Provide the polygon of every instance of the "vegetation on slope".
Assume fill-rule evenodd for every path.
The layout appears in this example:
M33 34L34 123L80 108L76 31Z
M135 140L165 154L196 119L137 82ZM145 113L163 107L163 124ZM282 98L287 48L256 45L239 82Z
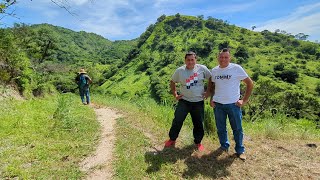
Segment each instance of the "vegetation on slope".
M84 157L94 150L99 134L99 125L95 118L95 114L93 110L81 104L78 98L71 94L64 94L59 96L53 96L42 98L26 100L15 100L5 99L0 108L1 113L0 120L0 151L0 179L13 179L17 178L28 179L78 179L83 176L78 164Z
M255 32L229 24L217 19L210 17L206 20L201 17L184 16L177 14L173 16L161 16L155 24L150 25L138 40L137 48L133 49L126 58L124 66L98 89L101 93L117 95L129 99L145 97L151 97L159 102L174 103L172 96L169 91L169 83L171 76L176 68L184 64L183 58L186 51L192 50L198 54L198 62L212 68L217 65L217 54L221 48L226 47L231 48L232 61L243 66L255 82L255 88L249 105L244 108L245 120L254 121L259 118L270 117L278 113L299 119L304 118L315 120L319 120L320 114L319 107L320 45L315 43L295 39L293 35L278 32L274 33L267 31Z
M131 49L135 46L135 41L118 41L112 42L98 35L81 31L75 32L64 28L46 24L28 26L24 24L17 24L12 28L4 29L0 29L0 39L1 43L0 48L0 66L1 72L0 81L6 84L14 84L24 96L29 97L33 95L37 96L47 93L51 93L57 90L61 92L73 92L76 87L74 80L77 71L81 68L85 68L94 81L94 85L98 86L115 73L118 67Z

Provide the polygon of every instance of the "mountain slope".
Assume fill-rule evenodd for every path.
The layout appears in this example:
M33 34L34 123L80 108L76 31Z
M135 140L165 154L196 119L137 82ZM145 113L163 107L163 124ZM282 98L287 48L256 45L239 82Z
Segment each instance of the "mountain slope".
M136 40L126 41L118 41L112 42L94 33L87 33L83 31L77 32L64 28L55 26L48 24L44 24L28 26L23 24L16 24L14 28L1 29L1 36L2 46L0 46L0 51L2 54L0 61L0 68L4 70L1 73L2 77L0 79L7 84L16 84L20 91L26 95L32 93L35 95L43 94L45 92L50 92L57 88L60 91L66 92L75 90L74 78L75 74L80 68L84 68L88 71L90 76L94 79L94 84L99 85L103 83L105 79L112 75L118 66L130 51L136 44Z
M169 81L175 69L184 64L183 58L186 51L192 50L198 54L198 62L212 68L217 65L216 55L222 47L230 47L233 58L232 61L242 65L255 82L256 86L250 105L245 109L249 119L255 120L255 116L262 113L271 114L271 110L284 113L298 118L319 119L319 91L316 89L319 87L320 67L320 48L319 44L298 40L292 35L277 33L272 33L266 30L262 32L255 32L228 24L220 20L209 17L207 21L199 17L183 16L177 14L174 16L161 16L154 25L150 25L144 33L139 38L137 48L131 51L126 60L126 64L113 76L101 86L101 91L109 94L113 94L131 99L137 97L150 96L159 101L172 102L173 99L169 91Z

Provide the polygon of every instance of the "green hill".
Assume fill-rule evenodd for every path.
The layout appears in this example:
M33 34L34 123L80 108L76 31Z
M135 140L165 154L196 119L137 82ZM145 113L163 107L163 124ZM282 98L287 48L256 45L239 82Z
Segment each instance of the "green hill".
M2 55L0 59L0 63L1 73L0 80L6 84L14 84L18 87L20 92L26 96L34 95L40 95L47 92L51 92L56 89L62 92L72 91L75 89L74 78L76 72L82 67L86 69L94 80L95 85L101 85L106 79L113 74L118 66L136 44L135 40L127 41L117 41L113 42L93 33L87 33L83 31L77 32L68 29L47 24L34 25L30 26L22 24L17 24L12 28L4 29L0 29L0 34L1 40L0 51Z
M82 67L86 69L94 80L94 85L92 89L100 93L114 95L129 99L145 97L150 97L160 102L170 104L174 103L172 96L169 91L169 81L175 69L184 63L183 57L185 52L191 50L196 52L198 56L198 62L212 68L217 65L216 55L222 47L229 47L233 57L232 61L243 66L255 82L255 89L249 105L244 110L246 120L256 121L260 117L270 117L277 113L281 113L286 116L319 120L320 70L320 44L295 39L293 35L280 31L273 33L266 30L261 32L255 32L229 24L221 20L210 17L205 21L202 17L184 16L177 14L173 16L160 16L155 24L151 24L138 39L129 41L118 41L112 42L98 35L81 31L75 32L64 28L46 24L28 26L23 24L17 24L12 28L0 29L0 70L0 80L5 84L15 84L24 96L40 95L56 91L65 92L74 92L76 86L73 81L76 72Z
M119 110L124 117L117 119L113 134L116 138L112 167L115 173L113 178L124 179L213 179L217 178L240 179L255 179L263 177L306 178L318 177L319 155L318 150L320 133L319 129L320 109L320 49L319 44L298 40L294 36L281 31L274 33L268 31L254 32L210 17L206 20L201 17L183 16L177 14L173 16L162 16L137 39L129 41L118 41L112 42L96 34L83 32L75 32L67 29L46 24L29 26L16 24L14 28L0 29L0 99L3 104L0 108L0 144L1 148L0 159L0 177L6 179L36 179L60 178L67 179L79 179L87 175L79 169L79 163L86 156L90 156L96 147L99 140L99 134L105 135L99 125L93 108L100 109L104 106ZM204 153L195 151L192 133L192 120L188 117L181 131L175 148L162 149L174 115L173 98L169 91L169 81L175 69L184 64L184 52L191 50L198 53L198 62L212 68L217 65L217 54L222 47L231 47L232 61L243 66L255 82L255 88L249 103L244 108L244 119L243 126L246 132L244 140L247 148L248 162L244 162L234 156L231 152L220 155L216 151L219 147L212 108L206 100L204 125L206 134L203 141L206 149ZM70 93L57 94L43 98L31 98L27 100L17 100L6 98L13 92L6 86L15 87L26 97L39 96L58 91L63 92L74 91L76 86L73 81L75 73L83 66L93 79L92 96L94 106L83 106L78 96ZM88 171L100 170L106 165L98 165ZM228 124L229 136L232 131Z
M255 83L254 95L252 96L250 105L246 107L245 111L247 119L254 121L258 116L271 115L280 112L284 114L298 118L306 118L315 120L319 119L320 55L320 48L319 44L295 39L293 35L278 33L273 33L266 30L261 32L256 32L228 24L221 20L216 19L209 17L206 21L201 17L183 16L177 14L174 16L164 16L159 17L156 23L149 26L143 34L139 37L137 47L130 52L123 67L114 75L107 80L100 88L100 92L117 95L126 98L152 97L160 102L172 103L173 99L169 91L169 81L175 69L184 63L184 53L190 50L195 51L199 57L198 62L212 68L217 65L217 54L221 48L226 47L231 48L231 53L233 57L232 61L242 65L253 79Z

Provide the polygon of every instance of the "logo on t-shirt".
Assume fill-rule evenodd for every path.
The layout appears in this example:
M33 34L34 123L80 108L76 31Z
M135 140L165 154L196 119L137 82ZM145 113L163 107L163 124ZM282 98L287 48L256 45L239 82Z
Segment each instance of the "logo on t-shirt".
M219 76L215 76L216 81L217 79L224 80L226 79L227 80L231 79L232 75L217 75Z
M186 82L186 88L189 89L192 87L190 86L195 86L198 82L198 73L194 73L194 74L189 77L189 78L185 80Z

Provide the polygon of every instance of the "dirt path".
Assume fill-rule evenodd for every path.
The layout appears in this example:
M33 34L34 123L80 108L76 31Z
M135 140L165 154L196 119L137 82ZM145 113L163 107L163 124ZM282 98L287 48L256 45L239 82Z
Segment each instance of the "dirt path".
M111 179L113 175L112 163L113 155L112 157L114 147L115 135L114 131L114 127L117 118L122 117L115 110L108 108L100 107L93 105L94 110L97 116L97 118L101 125L101 138L96 150L94 154L88 157L80 164L81 170L87 173L87 177L84 179L92 179L96 180L103 179Z

